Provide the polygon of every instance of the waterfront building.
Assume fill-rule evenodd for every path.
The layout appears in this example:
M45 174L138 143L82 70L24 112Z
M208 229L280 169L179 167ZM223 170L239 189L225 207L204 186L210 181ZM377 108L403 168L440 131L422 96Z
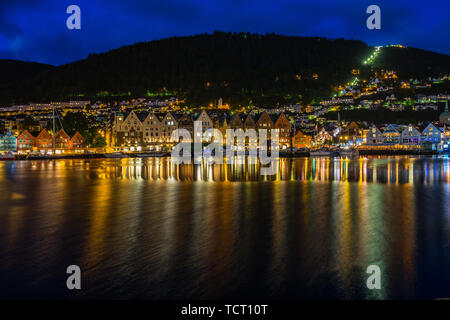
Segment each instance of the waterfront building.
M339 144L342 146L351 146L360 145L364 142L365 138L364 132L354 120L350 124L339 132Z
M296 133L292 140L293 140L293 147L296 149L306 148L310 148L311 146L312 137L308 135L305 134L299 130Z
M45 129L43 129L37 136L35 140L34 139L35 145L35 147L40 151L44 153L46 153L52 150L53 146L53 136Z
M62 129L56 134L55 139L55 148L58 149L71 149L71 140L69 135Z
M410 124L401 132L401 143L404 145L419 145L420 143L421 132L420 132L414 125Z
M17 149L17 138L10 132L9 132L5 134L0 134L0 152L9 151L16 151Z
M143 112L136 112L132 111L127 115L120 113L115 116L112 124L111 131L112 140L111 145L115 147L123 147L132 151L137 150L143 147L155 148L159 151L159 147L169 147L173 145L172 136L173 131L178 128L178 119L170 112L165 113ZM179 118L183 121L183 126L187 126L191 133L193 126L191 119L187 116ZM203 120L204 123L210 124L208 120Z
M216 117L214 121L214 128L218 129L221 133L223 138L223 143L226 143L226 132L230 127L230 120L228 114L224 113Z
M383 134L383 144L390 145L392 145L399 144L401 140L401 135L399 131L395 125L391 124L390 124L384 129Z
M383 144L384 138L383 134L380 129L376 126L374 126L376 125L372 126L366 135L366 144L369 145L379 145Z
M127 116L121 113L115 116L114 123L112 130L115 138L114 145L118 146L122 146L135 147L142 145L143 141L143 128L142 124L140 120L133 110Z
M280 113L274 120L274 128L279 130L279 141L280 149L286 149L290 147L291 145L291 126L289 121L285 115L284 113Z
M268 130L273 129L274 128L274 124L270 116L267 112L264 112L260 114L256 121L256 128L259 129L266 129ZM270 130L268 133L269 136Z
M433 145L440 143L442 137L442 133L441 130L432 123L431 123L427 125L427 127L422 131L421 138L421 143L423 144L430 143Z
M34 146L35 146L35 138L28 130L24 130L17 138L17 151L20 153L25 153L30 152L32 151Z
M181 129L186 129L189 133L191 138L190 141L184 141L187 142L192 142L193 136L193 130L194 124L192 116L188 114L182 114L178 119L178 128Z
M317 145L330 145L332 144L333 136L324 128L326 127L322 127L322 128L314 137L314 144Z
M86 147L85 146L85 138L77 131L71 139L70 141L70 145L72 149L77 149Z
M252 115L250 114L248 114L245 119L244 122L244 131L248 131L246 130L251 129L256 130L257 128L255 121Z
M195 121L193 122L200 122L202 131L200 132L195 132L194 135L197 135L197 138L202 138L203 143L204 142L209 142L212 135L213 134L209 134L209 137L203 137L203 133L205 133L208 129L212 129L214 126L213 120L211 118L205 110L203 110L194 117Z
M195 121L200 121L201 123L202 129L202 133L211 128L213 128L213 121L206 111L204 110L203 109L200 113L195 116Z
M162 119L160 123L161 123L161 138L162 142L169 143L173 143L172 138L172 133L178 126L178 122L177 122L175 117L169 112L167 112Z
M252 116L249 113L246 117L244 114L234 114L229 121L229 126L228 124L229 129L231 129L235 131L239 129L240 129L246 134L244 142L245 142L245 146L246 148L253 147L257 147L258 138L256 137L252 138L252 136L251 135L247 135L247 131L250 129L256 130L256 125ZM247 128L245 124L246 120L247 120L248 127ZM237 142L236 137L235 142L236 143Z
M143 145L152 145L157 144L163 141L162 129L164 126L160 118L157 114L151 112L146 114L145 118L143 121Z
M260 129L264 129L266 130L267 138L268 143L271 145L270 140L271 142L271 129L275 128L274 127L274 124L269 114L265 111L264 112L259 114L256 119L255 124L256 129L258 133L258 142L260 137L261 138L259 131ZM265 147L262 148L265 149Z
M230 128L234 130L241 128L242 130L244 127L244 123L242 119L240 114L234 114L231 118L229 125Z

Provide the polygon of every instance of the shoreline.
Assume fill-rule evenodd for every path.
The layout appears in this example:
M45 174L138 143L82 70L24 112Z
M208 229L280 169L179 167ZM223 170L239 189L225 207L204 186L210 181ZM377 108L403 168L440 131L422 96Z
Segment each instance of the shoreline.
M110 156L113 154L102 153L97 154L81 154L73 155L49 156L38 156L16 155L14 160L9 159L4 161L36 160L53 160L76 159L110 159L133 158L155 158L170 157L170 153L164 154L163 155L159 154L155 155L142 153L140 154L122 154L118 157ZM359 156L402 156L406 155L419 156L431 156L436 155L447 154L449 153L440 153L436 151L425 151L403 150L359 150ZM279 155L280 158L298 158L311 157L309 152L284 152ZM328 156L323 156L320 158L325 158Z

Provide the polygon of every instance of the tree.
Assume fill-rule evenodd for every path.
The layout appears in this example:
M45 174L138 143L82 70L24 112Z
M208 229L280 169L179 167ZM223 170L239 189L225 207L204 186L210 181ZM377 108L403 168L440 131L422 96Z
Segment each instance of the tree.
M26 130L30 131L34 127L38 124L37 123L32 117L28 116L22 121L21 125L22 129L22 130Z
M73 136L77 131L83 136L86 138L89 134L89 121L87 117L81 112L73 113L72 112L68 112L63 118L61 122L62 126L68 135Z
M103 148L107 145L106 140L106 138L101 135L97 132L93 135L90 145L90 146L94 148Z

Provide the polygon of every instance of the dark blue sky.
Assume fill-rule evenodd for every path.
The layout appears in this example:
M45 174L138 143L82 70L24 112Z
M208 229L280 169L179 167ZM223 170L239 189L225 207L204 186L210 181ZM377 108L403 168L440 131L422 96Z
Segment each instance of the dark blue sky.
M372 45L394 44L398 43L443 53L450 54L450 0L297 0L232 0L226 1L210 0L71 0L0 0L0 58L16 59L42 62L58 65L85 58L88 54L101 52L128 44L173 36L190 35L217 30L227 31L272 32L285 35L320 36L335 38L360 39ZM80 5L82 18L81 30L71 31L66 28L66 7L72 4ZM366 8L373 3L381 7L381 30L367 30L366 25Z

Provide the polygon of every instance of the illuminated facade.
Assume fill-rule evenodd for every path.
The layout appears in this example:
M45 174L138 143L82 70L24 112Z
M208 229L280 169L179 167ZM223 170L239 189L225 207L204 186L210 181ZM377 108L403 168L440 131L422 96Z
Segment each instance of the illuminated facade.
M35 147L39 150L45 152L46 152L50 151L53 147L53 136L45 129L43 129L38 135L35 140Z
M8 133L6 134L0 134L0 151L16 151L17 149L17 139L12 133Z
M280 113L277 117L274 123L274 128L279 130L279 144L281 149L286 149L290 147L291 147L291 126L289 121L284 114L285 113Z
M296 149L306 148L310 148L311 147L312 137L308 135L306 135L300 131L298 131L293 138L293 147Z
M62 129L56 134L55 139L55 147L59 149L70 149L71 147L71 140L69 135Z
M420 138L421 134L419 130L414 126L410 124L402 131L401 136L401 143L405 145L418 145L420 142Z
M426 143L437 144L441 142L442 134L442 133L439 128L437 128L434 124L430 123L422 132L421 139L421 143Z
M383 144L384 138L382 133L378 127L374 126L372 126L366 135L366 144L369 145L379 145Z
M30 152L33 150L35 138L28 130L24 130L17 138L17 151L20 152Z
M86 146L85 143L85 138L77 131L71 139L70 141L71 147L72 149L76 149L83 148Z

